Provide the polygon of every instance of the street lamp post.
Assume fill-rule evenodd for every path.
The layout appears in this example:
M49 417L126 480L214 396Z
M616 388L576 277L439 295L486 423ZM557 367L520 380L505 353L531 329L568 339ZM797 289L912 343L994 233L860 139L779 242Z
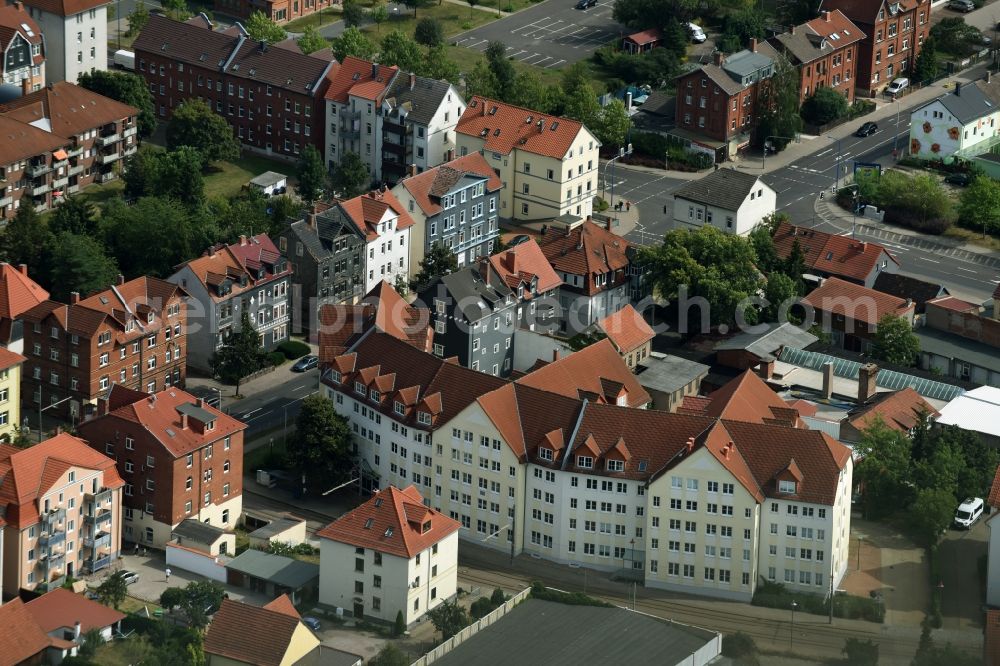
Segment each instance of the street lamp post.
M856 228L858 208L859 201L860 197L860 193L856 191L853 195L852 200L853 221L852 222L852 240L856 238Z
M217 409L221 412L223 411L223 406L222 393L220 388L216 387L210 387L210 390L216 392L218 396L218 405Z
M789 646L791 650L793 646L794 628L794 614L797 607L797 603L793 600L791 603L791 616L790 637L790 641Z
M633 151L632 143L628 143L627 148L623 146L619 148L619 153L609 161L605 168L604 188L602 186L602 196L606 193L607 179L607 173L609 166L611 169L611 199L608 203L609 205L613 204L615 180L614 179L614 164L618 159L631 154Z

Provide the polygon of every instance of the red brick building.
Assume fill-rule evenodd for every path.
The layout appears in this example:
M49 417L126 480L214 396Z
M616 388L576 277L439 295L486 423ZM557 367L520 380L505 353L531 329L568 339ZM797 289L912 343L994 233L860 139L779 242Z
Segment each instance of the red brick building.
M280 24L341 4L332 0L214 0L214 11L224 15L244 19L248 18L253 11L260 11L273 21Z
M151 394L115 386L99 404L97 417L79 424L79 431L94 449L115 459L118 472L126 483L122 503L124 514L123 541L161 548L169 541L172 529L186 519L195 519L226 530L234 528L242 513L242 495L244 424L178 388L169 388Z
M28 360L23 364L22 389L23 401L47 406L69 398L54 410L75 420L94 412L99 397L106 396L112 385L118 384L132 389L152 391L183 384L186 374L187 294L178 286L156 278L141 277L128 282L120 278L118 284L83 300L74 295L69 305L48 300L23 313L24 353Z
M860 43L857 56L855 86L859 95L874 96L896 77L907 77L930 30L931 0L905 0L898 2L871 0L823 0L821 10L831 11L839 10L867 35Z
M305 56L293 44L276 46L251 39L238 29L215 32L202 18L180 23L154 14L134 44L137 72L148 83L159 118L169 118L175 108L188 99L202 99L230 124L234 133L244 145L265 154L294 159L308 143L322 151L324 147L325 111L324 93L329 84L328 76L335 65L328 49Z
M760 83L773 75L777 52L769 44L752 40L751 49L738 52L727 57L716 51L714 62L679 76L677 80L677 101L676 118L677 128L682 130L685 137L702 146L714 150L718 160L732 155L748 144L756 117Z
M843 94L851 104L854 100L855 78L858 59L858 44L866 37L865 33L839 10L823 11L820 17L797 26L793 26L790 31L776 36L773 41L774 46L781 50L800 71L800 104L822 87L830 87Z
M22 201L30 200L39 211L48 210L65 195L74 193L91 184L115 179L122 160L138 149L136 118L139 110L67 82L59 82L3 104L0 110L0 164L0 220L13 218Z

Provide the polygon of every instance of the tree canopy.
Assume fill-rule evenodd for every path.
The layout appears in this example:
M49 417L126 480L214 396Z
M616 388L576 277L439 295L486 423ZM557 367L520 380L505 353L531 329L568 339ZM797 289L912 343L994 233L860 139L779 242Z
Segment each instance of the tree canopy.
M382 39L379 61L386 65L394 65L407 72L415 72L419 70L424 56L418 44L414 39L398 30L391 30Z
M97 587L96 592L99 601L104 604L112 606L117 610L121 604L125 599L127 592L127 584L124 578L124 573L120 571L116 571L110 575Z
M365 192L371 183L371 176L368 167L357 153L347 152L342 154L339 164L333 167L330 180L334 192L343 198L352 198Z
M315 52L328 47L329 43L318 31L314 26L310 25L305 28L301 36L297 40L297 44L303 53L308 54Z
M221 160L235 160L240 155L240 146L233 134L233 130L225 119L216 113L202 100L190 98L175 109L166 127L166 138L168 150L172 151L184 146L188 146L198 150L204 161L209 162Z
M761 86L758 102L758 121L755 139L756 146L763 147L767 141L777 150L782 150L789 142L797 137L802 128L802 119L799 113L799 71L783 57L778 57L775 61L775 70L767 85Z
M880 417L876 417L862 433L862 437L853 450L858 460L854 472L855 479L863 484L865 489L863 504L867 518L879 518L901 507L907 506L912 499L912 489L910 483L912 477L911 442L905 435L888 427Z
M248 313L245 308L242 313L239 331L232 332L224 342L222 346L212 357L211 364L216 375L224 381L235 385L235 393L239 396L239 390L242 380L249 375L263 368L267 361L266 354L261 346L259 334L250 319Z
M967 228L987 234L1000 235L1000 184L992 178L985 175L977 175L969 186L964 189L960 197L958 221L961 225Z
M410 284L411 288L418 293L424 290L439 277L453 272L458 269L457 258L452 250L440 242L434 242L428 250L419 264L420 269Z
M175 199L190 208L198 207L204 201L204 182L202 174L203 160L202 154L195 148L188 146L183 146L171 151L164 151L145 146L127 159L125 172L122 177L125 184L125 195L130 199L153 196Z
M56 235L51 249L50 288L51 297L55 300L65 302L69 300L71 292L86 294L103 289L114 283L118 270L115 260L106 254L104 248L99 241L89 236L64 231Z
M846 116L849 110L849 106L846 97L833 88L823 86L816 89L814 93L808 97L802 105L801 114L806 121L816 125L823 125Z
M48 228L32 204L30 198L26 197L21 203L15 215L2 230L2 248L4 260L13 265L25 264L34 272L40 274L46 273L52 236Z
M333 38L330 43L332 51L338 61L343 61L347 56L352 56L370 61L378 48L367 36L354 26L350 26L338 37Z
M286 40L287 34L285 30L259 10L254 10L243 24L250 38L258 41L262 41L270 43L275 43Z
M215 229L202 222L201 218L191 214L173 200L159 197L142 197L131 206L127 206L119 200L113 200L105 207L100 224L102 236L110 254L118 258L120 269L128 279L143 275L165 278L172 274L175 266L191 258L215 240ZM150 247L156 247L156 252L149 252Z
M871 351L873 358L902 366L914 366L920 350L919 339L914 333L911 325L906 319L890 314L885 314L880 320L876 328L873 347Z
M357 0L345 0L342 5L342 19L348 28L361 26L367 16L365 10Z
M443 27L440 21L432 17L426 17L419 20L416 25L414 35L414 39L420 44L429 47L433 47L443 45L445 40Z
M137 120L137 129L140 137L145 138L152 134L156 127L155 107L148 86L142 77L130 72L94 70L89 72L82 72L78 78L78 85L104 96L139 109Z
M94 235L97 231L96 212L93 205L84 197L69 195L63 201L54 211L49 219L49 228L54 235L64 232L83 235Z
M296 169L296 173L298 180L298 193L306 202L311 202L321 197L326 187L328 173L321 154L312 144L307 144L301 153Z
M434 626L442 635L442 640L446 640L459 632L470 624L469 616L463 607L454 602L449 601L445 601L427 613Z
M351 454L352 433L348 422L336 412L330 400L318 394L307 397L302 401L301 410L296 420L295 436L289 441L286 448L289 461L294 469L305 476L310 486L320 491L324 491L346 479L352 465Z
M150 12L143 1L139 0L135 5L132 12L128 15L128 36L137 36L142 30L148 22L150 17Z

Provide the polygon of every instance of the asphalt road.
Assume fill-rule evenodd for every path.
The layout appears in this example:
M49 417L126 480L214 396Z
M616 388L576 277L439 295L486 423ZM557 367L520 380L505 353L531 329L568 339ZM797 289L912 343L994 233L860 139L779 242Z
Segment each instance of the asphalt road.
M292 376L292 378L271 388L266 392L224 406L229 414L247 424L244 440L249 440L260 432L281 428L290 432L294 429L295 419L301 409L301 401L318 390L318 370L314 369L308 372Z
M451 40L457 45L484 52L489 41L500 40L508 46L508 56L524 63L546 68L559 68L586 58L597 48L618 37L626 29L612 20L613 0L600 0L596 6L583 10L574 9L575 0L546 0L512 15L456 36Z
M985 555L987 551L988 529L985 523L988 517L985 513L971 530L949 529L939 546L939 557L941 562L942 604L943 627L947 629L958 629L978 631L982 629L982 608L984 591L979 579L977 562L980 556Z

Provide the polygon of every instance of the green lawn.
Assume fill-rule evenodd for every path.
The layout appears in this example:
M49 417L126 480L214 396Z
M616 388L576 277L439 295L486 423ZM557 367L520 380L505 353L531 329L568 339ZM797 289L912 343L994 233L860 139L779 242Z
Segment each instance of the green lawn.
M124 613L134 613L145 616L145 609L148 609L150 616L155 618L154 611L158 610L162 610L160 606L156 604L150 603L134 597L128 596L118 609Z
M416 24L420 19L428 17L434 18L441 22L445 36L452 36L475 28L495 20L496 16L488 12L477 10L447 2L441 4L419 9L415 19L412 11L396 14L390 14L390 18L381 27L380 33L384 34L392 30L398 30L413 37ZM371 38L378 39L377 26L373 24L365 25L363 29Z
M446 45L446 51L447 57L458 64L463 72L470 72L479 61L483 60L485 56L482 52L464 47L453 45ZM516 70L521 71L532 71L537 75L544 86L551 87L560 87L562 82L561 69L542 68L520 62L515 60L513 63ZM589 62L592 76L591 84L596 94L601 94L606 91L607 84L606 80L599 77L595 66Z
M335 21L341 20L341 13L338 8L324 8L319 14L314 14L298 18L281 25L283 29L290 33L303 33L308 26L317 28Z
M204 177L206 198L216 197L230 198L239 194L245 184L254 177L268 170L279 172L291 176L295 165L251 154L242 157L233 163L227 162L214 163L206 172Z
M477 3L477 6L496 9L499 2L501 11L510 13L519 11L534 4L542 0L482 0Z

